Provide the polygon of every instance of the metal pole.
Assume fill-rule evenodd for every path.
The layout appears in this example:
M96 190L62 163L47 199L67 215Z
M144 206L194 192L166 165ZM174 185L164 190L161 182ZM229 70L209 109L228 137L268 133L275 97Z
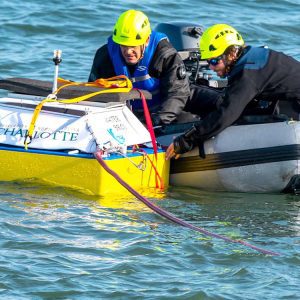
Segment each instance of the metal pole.
M59 65L62 60L61 57L62 51L58 49L59 50L54 50L53 62L55 63L55 68L53 84L52 93L54 93L57 89L57 85L58 73Z

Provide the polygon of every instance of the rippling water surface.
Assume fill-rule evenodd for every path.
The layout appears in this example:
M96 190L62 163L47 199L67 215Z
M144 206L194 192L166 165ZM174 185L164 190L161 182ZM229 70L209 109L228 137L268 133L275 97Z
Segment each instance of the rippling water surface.
M173 224L153 213L135 198L111 199L97 199L72 192L48 187L0 183L0 294L3 299L240 299L299 299L300 257L300 233L299 196L266 194L210 193L192 189L172 188L159 199L155 197L151 200L179 217L212 232L243 240L260 247L281 253L278 257L265 256L245 247L210 238ZM0 77L26 77L37 79L52 80L53 73L52 50L58 48L63 50L63 61L60 68L60 77L84 82L88 76L94 54L97 48L104 43L120 13L126 9L133 8L146 11L154 28L159 22L180 21L196 23L206 27L218 22L226 22L236 27L242 34L247 43L254 45L265 45L293 56L300 60L300 0L192 1L114 1L83 1L2 0L0 6Z

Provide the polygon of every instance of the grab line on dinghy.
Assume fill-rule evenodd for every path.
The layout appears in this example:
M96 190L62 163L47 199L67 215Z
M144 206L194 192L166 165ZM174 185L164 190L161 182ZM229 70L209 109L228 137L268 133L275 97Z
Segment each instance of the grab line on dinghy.
M205 229L198 227L178 218L165 210L154 204L135 190L128 184L115 172L110 168L108 166L102 158L102 154L100 150L99 150L94 153L95 157L102 167L111 175L125 188L133 195L147 206L158 214L175 223L201 233L208 236L224 240L224 241L232 243L238 243L264 254L269 255L275 256L279 256L280 254L275 252L263 249L248 243L242 240L236 240L208 231Z

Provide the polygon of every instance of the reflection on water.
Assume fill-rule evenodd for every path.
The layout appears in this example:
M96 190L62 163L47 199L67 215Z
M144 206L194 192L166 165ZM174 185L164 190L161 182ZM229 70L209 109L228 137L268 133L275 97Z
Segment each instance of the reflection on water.
M224 234L233 238L240 238L264 235L280 237L285 235L294 236L299 235L299 205L298 196L293 195L275 194L221 193L206 192L191 188L177 188L173 187L166 193L158 193L147 190L148 195L144 194L149 200L178 217L192 223L199 223L203 227L218 228L220 234ZM1 183L0 197L9 204L10 209L15 209L14 213L25 213L26 218L47 222L70 222L74 219L84 217L81 222L92 222L95 229L103 230L108 229L115 232L124 231L124 228L138 230L139 227L148 226L153 229L157 229L159 223L166 223L166 226L173 226L170 222L155 214L141 202L133 196L119 197L101 197L85 195L72 190L67 190L45 186L33 186L28 183L23 184L17 183Z
M9 286L14 286L19 297L34 296L66 299L73 288L76 295L80 295L84 290L89 289L85 297L109 298L116 292L117 298L138 298L148 293L155 298L161 298L161 288L166 289L167 298L177 296L182 300L186 286L195 291L196 299L201 298L202 292L196 290L201 285L205 291L203 299L216 299L221 295L226 298L226 293L218 290L219 285L230 285L233 293L237 292L244 286L243 282L258 285L259 289L264 290L266 286L277 286L280 291L285 285L284 281L278 285L277 275L264 276L260 269L269 268L271 259L275 274L284 269L288 274L291 291L298 290L298 284L292 279L296 277L295 264L299 264L297 257L299 246L299 202L297 196L274 194L209 193L190 188L172 188L159 199L151 198L153 202L182 219L213 232L233 238L239 238L266 249L282 253L279 258L269 258L241 245L231 244L205 236L174 224L153 213L133 196L115 199L99 199L58 188L40 187L15 183L1 183L0 188L1 237L0 246L0 271L5 277L1 287L10 295ZM41 290L40 282L48 283ZM248 289L248 297L252 293ZM92 291L97 290L97 295Z
M194 208L186 211L179 205L179 213L188 214L186 218L193 218L198 220L213 219L220 222L224 222L225 225L231 224L237 227L245 228L255 235L260 233L267 234L273 234L280 235L281 233L286 234L287 226L291 235L297 235L299 231L299 195L280 194L238 193L218 193L202 191L190 188L175 188L170 192L171 198L184 200L185 206L197 207L201 206L201 213L194 215Z

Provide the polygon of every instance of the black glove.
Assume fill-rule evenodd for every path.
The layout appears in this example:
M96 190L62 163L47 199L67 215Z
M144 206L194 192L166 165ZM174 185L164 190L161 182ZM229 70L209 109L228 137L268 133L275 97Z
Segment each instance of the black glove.
M204 141L197 139L197 130L195 126L193 126L193 127L182 135L176 137L173 142L174 148L174 152L177 154L182 154L192 150L195 146L199 146L199 156L205 160L206 156L204 148Z
M174 152L177 154L182 154L192 150L197 144L197 142L195 136L197 130L194 126L182 135L176 137L173 142L174 148Z

